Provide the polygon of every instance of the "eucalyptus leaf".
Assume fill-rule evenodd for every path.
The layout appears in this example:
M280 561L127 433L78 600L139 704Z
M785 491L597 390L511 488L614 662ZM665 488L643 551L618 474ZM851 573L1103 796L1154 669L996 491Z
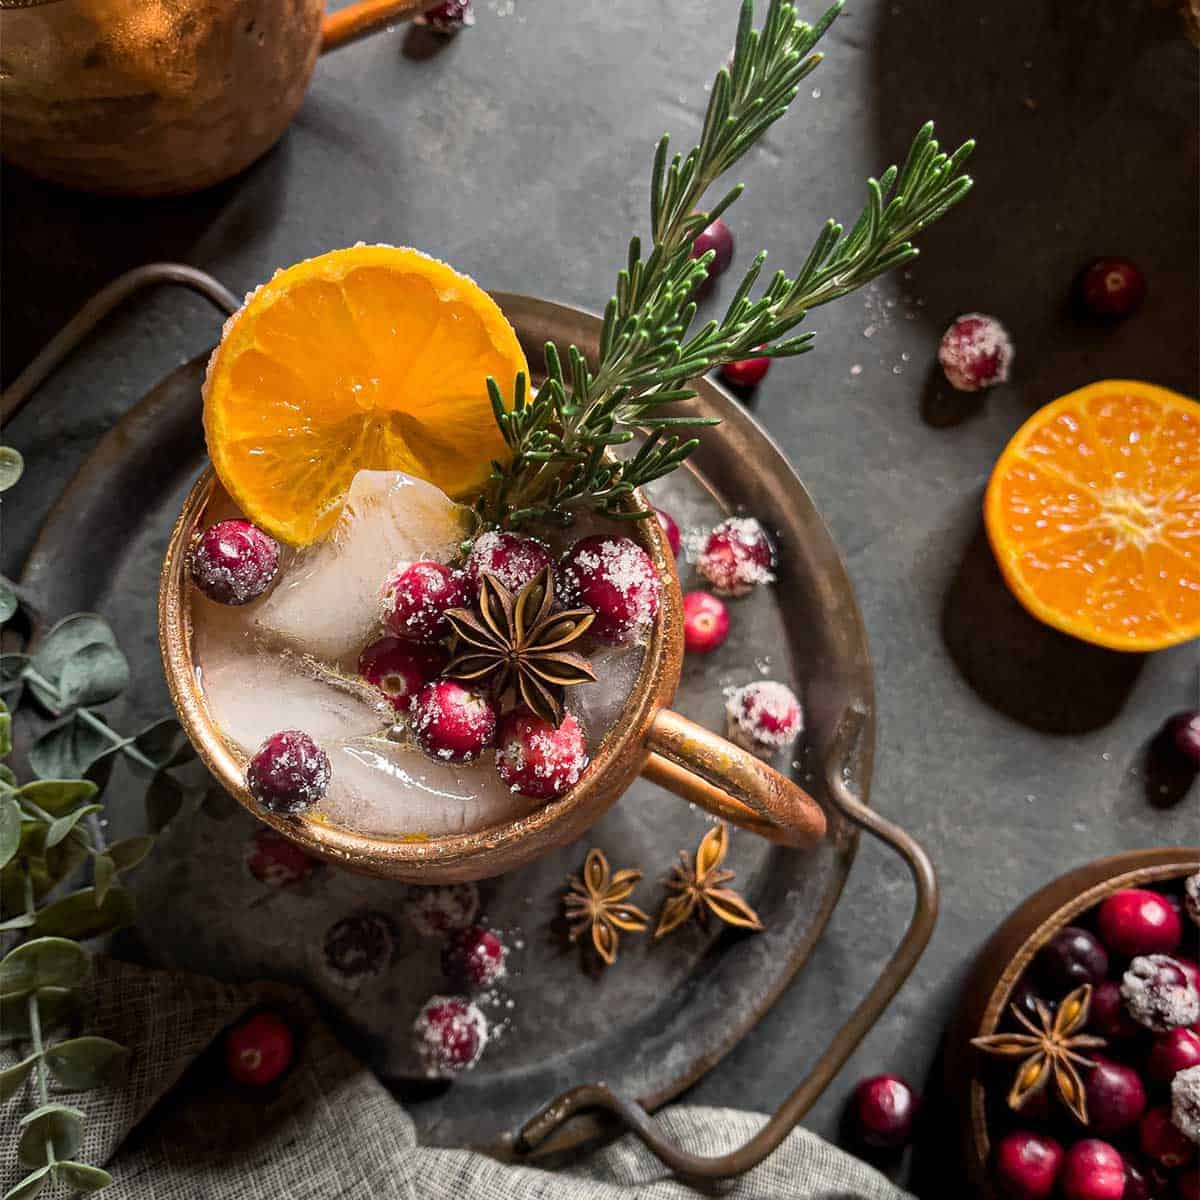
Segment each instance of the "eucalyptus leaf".
M52 1103L40 1107L29 1113L20 1121L21 1133L18 1145L18 1157L23 1165L34 1167L48 1162L48 1142L53 1142L55 1157L69 1158L81 1145L84 1114L80 1109L65 1105Z
M36 994L40 1021L43 1034L60 1025L75 1011L79 1003L79 993L73 989L59 988L42 988ZM0 1044L30 1039L30 1031L28 995L9 999L0 997Z
M3 1195L3 1200L31 1200L40 1193L50 1178L51 1166L44 1165L26 1176Z
M47 849L54 847L64 840L81 820L90 814L103 811L103 806L98 804L90 804L77 809L55 820L48 830L45 842Z
M172 776L164 771L160 771L152 779L145 796L145 806L147 822L155 833L160 833L179 812L184 800L184 792L181 784Z
M57 845L46 850L41 861L41 871L48 886L43 886L43 880L35 876L35 891L39 899L54 885L66 880L87 859L88 851L80 838L72 836Z
M46 987L68 988L77 986L87 979L91 965L87 952L74 942L62 937L44 936L17 946L0 961L0 995L13 996Z
M19 606L19 602L16 591L8 580L0 575L0 626L6 623L17 613Z
M123 653L114 645L98 642L84 647L65 662L60 673L58 684L59 697L63 708L102 704L116 697L129 685L129 665Z
M118 745L81 719L77 714L73 714L52 727L35 742L29 752L28 758L31 769L40 779L81 778L98 762L118 749Z
M49 630L36 646L30 659L27 681L39 703L54 715L60 715L68 706L66 699L62 694L62 675L69 661L92 645L109 646L120 654L113 631L103 617L92 613L77 613L65 618ZM73 669L72 676L78 678L77 669Z
M16 916L0 922L0 932L5 932L30 927L35 923L36 917L34 913L22 913Z
M20 788L18 794L20 798L28 800L55 818L61 817L75 810L80 804L96 795L98 789L93 782L82 779L60 778L46 778L27 783Z
M118 872L130 869L142 861L152 848L155 839L148 835L136 835L112 844L107 848L106 855L111 861Z
M17 1093L39 1060L39 1056L35 1052L25 1059L5 1069L0 1072L0 1103L4 1103Z
M7 764L0 763L0 783L13 788L17 787L17 779L15 774Z
M97 905L93 887L86 887L40 910L34 929L39 934L84 940L132 924L134 917L134 900L124 888L111 888L101 904Z
M0 713L0 756L6 756L12 752L12 719L10 713Z
M175 717L166 717L148 726L134 737L134 746L158 769L179 765L195 758L195 752Z
M129 1052L125 1047L109 1039L97 1036L84 1036L56 1043L45 1050L46 1061L56 1080L65 1088L73 1091L90 1089L115 1080L123 1071Z
M21 810L16 800L10 795L0 797L0 868L8 864L16 854L21 841Z
M113 1181L112 1177L105 1169L74 1161L68 1160L59 1162L56 1167L56 1177L78 1191L91 1192L100 1190L110 1185Z
M15 485L22 476L24 468L24 461L20 452L11 446L0 446L0 492L6 491Z
M19 701L24 689L24 673L29 661L28 656L22 653L11 652L0 654L0 696L11 700L14 707Z
M101 906L104 902L112 882L116 875L115 865L111 857L106 853L101 853L95 857L93 867L93 877L94 899L97 906Z

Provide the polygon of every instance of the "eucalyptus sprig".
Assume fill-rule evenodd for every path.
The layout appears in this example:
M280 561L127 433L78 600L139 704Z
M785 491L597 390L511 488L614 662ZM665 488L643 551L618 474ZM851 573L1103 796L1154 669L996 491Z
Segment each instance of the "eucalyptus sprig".
M743 0L732 61L715 77L698 146L671 157L666 134L658 143L650 184L651 251L645 258L636 235L604 315L597 361L592 365L574 344L563 355L552 342L545 346L546 380L531 398L523 375L514 382L512 409L507 409L498 383L487 381L495 418L512 456L508 464L495 463L477 508L487 524L514 527L535 519L569 523L574 508L590 509L617 520L646 515L629 503L633 490L676 469L699 444L683 431L717 422L670 408L696 395L687 382L712 369L749 356L788 357L811 350L812 332L786 337L814 307L833 301L918 255L910 239L956 204L973 184L961 171L974 146L970 141L949 155L940 151L930 122L919 131L902 166L868 181L866 205L849 232L830 219L795 277L779 270L754 298L767 253L758 254L723 315L692 332L697 293L714 255L691 258L694 237L733 204L743 188L737 184L706 211L699 208L707 192L789 108L801 82L822 60L813 48L841 11L837 0L813 26L799 20L792 0L771 0L762 29L753 29L753 0ZM605 452L632 441L640 429L648 435L633 455L620 460Z

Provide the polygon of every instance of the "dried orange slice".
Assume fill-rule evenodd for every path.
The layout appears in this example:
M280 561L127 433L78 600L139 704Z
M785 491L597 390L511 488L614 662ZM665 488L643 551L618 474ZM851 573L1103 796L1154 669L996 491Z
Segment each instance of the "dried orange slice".
M249 519L289 545L308 545L333 523L356 472L361 469L400 470L429 481L457 499L470 494L486 481L491 460L507 458L506 446L497 429L486 389L486 377L493 376L508 399L517 373L529 371L516 334L493 300L470 279L416 250L381 246L361 246L333 251L281 271L254 293L228 323L210 362L204 390L204 423L210 458L223 485Z
M1066 395L1037 411L1013 437L992 472L985 500L985 524L1005 580L1021 603L1038 619L1080 639L1117 650L1148 652L1200 636L1200 404L1163 388L1137 381L1103 380Z

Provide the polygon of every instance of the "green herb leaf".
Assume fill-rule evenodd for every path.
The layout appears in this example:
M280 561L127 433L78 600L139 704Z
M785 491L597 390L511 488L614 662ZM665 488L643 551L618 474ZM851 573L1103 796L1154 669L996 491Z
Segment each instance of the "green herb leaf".
M6 491L15 485L22 476L24 468L23 456L15 448L8 446L0 446L0 492Z
M26 679L38 702L53 715L60 715L73 705L72 695L81 691L86 692L91 674L96 672L111 684L120 668L114 665L118 656L128 679L128 667L108 623L99 614L79 613L67 617L58 623L41 639L31 657ZM83 661L68 668L68 663L80 655ZM108 651L91 651L91 647L107 647Z
M40 910L35 927L36 933L76 939L82 941L131 924L134 919L134 903L131 894L121 888L114 888L109 891L102 904L96 905L94 888L86 887Z
M136 835L108 846L106 853L118 872L130 869L142 861L152 848L155 839L148 835Z
M0 798L0 868L4 867L13 859L20 845L21 835L21 810L16 800L10 794Z
M36 775L43 779L82 777L107 755L111 755L119 748L119 744L109 739L74 713L52 727L35 742L29 753L29 764Z
M12 750L12 720L11 716L8 712L0 713L0 755L7 756Z
M93 879L94 899L97 906L101 906L106 898L110 886L116 875L116 869L112 858L106 853L101 853L95 857L93 867Z
M88 857L88 850L79 837L69 837L57 845L45 850L40 862L44 880L40 879L35 875L35 894L41 899L53 886L68 879Z
M7 578L0 576L0 625L6 624L17 612L19 608L19 603L16 591Z
M30 927L35 923L36 915L32 913L22 913L16 916L0 922L0 932L6 932Z
M0 961L0 996L11 997L47 987L66 988L76 987L87 979L91 964L87 952L77 944L62 937L44 936L17 946Z
M21 653L12 652L0 654L0 696L9 701L14 708L19 702L24 690L24 673L29 661L28 656Z
M172 767L194 759L195 753L179 723L174 717L166 717L152 724L134 736L134 746L158 769Z
M121 1075L130 1052L118 1043L99 1036L84 1036L56 1043L45 1050L46 1061L56 1080L65 1088L72 1091L87 1090L115 1080Z
M160 771L151 781L144 799L147 822L155 833L161 832L180 810L184 799L184 791L180 783L172 776L165 771Z
M38 1008L43 1034L60 1025L75 1011L79 1003L79 993L73 989L57 988L42 988L37 992ZM27 998L27 994L10 998L0 997L0 1044L28 1040L31 1035Z
M39 1060L39 1056L35 1052L25 1059L5 1069L0 1072L0 1103L4 1103L17 1093Z
M31 1200L40 1193L45 1185L50 1180L51 1166L45 1165L30 1173L5 1193L3 1200Z
M15 774L7 764L0 763L0 784L14 789L17 785L17 780Z
M56 1177L74 1189L87 1193L100 1190L110 1185L113 1181L112 1177L105 1169L82 1163L68 1160L59 1162L56 1167Z
M55 820L47 832L45 844L48 849L54 847L64 840L81 820L90 814L103 811L103 805L93 804L84 806Z
M21 798L29 801L54 817L64 816L95 795L98 789L93 782L82 779L48 778L27 783L20 788L17 794Z
M18 1157L23 1166L41 1166L48 1162L48 1141L53 1143L55 1157L68 1158L76 1152L82 1141L84 1113L78 1109L70 1106L53 1103L38 1107L20 1120L21 1134L18 1144Z
M114 645L95 643L84 647L65 662L58 680L60 701L64 708L102 704L116 697L127 687L129 680L129 666L124 654Z

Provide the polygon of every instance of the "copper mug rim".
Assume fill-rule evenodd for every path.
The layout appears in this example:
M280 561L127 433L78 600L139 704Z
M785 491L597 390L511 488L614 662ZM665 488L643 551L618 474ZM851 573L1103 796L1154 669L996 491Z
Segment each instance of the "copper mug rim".
M172 702L187 737L218 782L250 812L311 853L363 873L413 882L456 882L502 874L582 835L640 774L725 819L785 845L806 846L821 840L827 828L822 809L802 788L744 750L669 710L683 664L682 598L673 555L657 519L633 521L632 531L666 582L663 605L651 629L642 668L616 723L605 733L582 780L563 796L536 806L529 814L473 832L441 835L371 835L322 821L318 813L292 817L267 811L251 797L244 783L245 760L229 747L208 712L192 660L187 550L217 482L210 465L192 487L169 538L160 578L158 613L160 650Z

